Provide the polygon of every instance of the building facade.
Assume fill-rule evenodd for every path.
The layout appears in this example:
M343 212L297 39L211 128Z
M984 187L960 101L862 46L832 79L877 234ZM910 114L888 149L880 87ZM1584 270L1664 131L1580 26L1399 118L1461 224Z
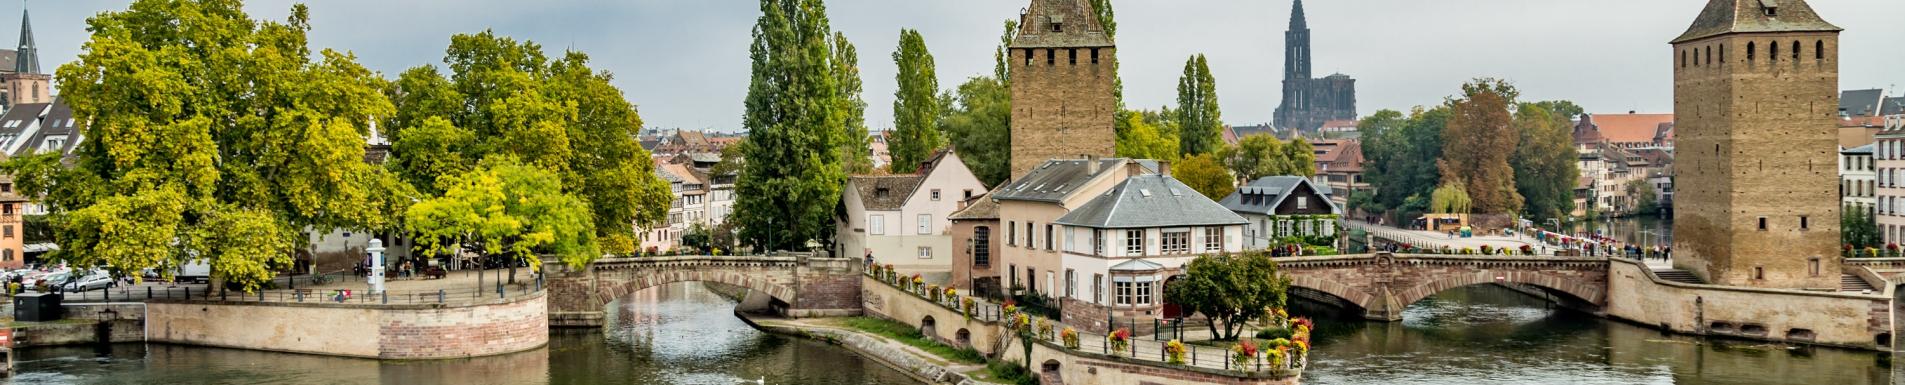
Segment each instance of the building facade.
M1674 238L1674 265L1710 283L1738 286L1803 289L1838 289L1840 285L1837 175L1824 168L1836 163L1839 28L1823 20L1805 1L1711 0L1684 34L1671 41L1677 127L1678 156Z
M1145 319L1173 318L1188 314L1166 303L1164 293L1172 278L1183 274L1184 265L1199 256L1241 251L1244 219L1168 175L1168 169L1164 173L1131 176L1056 220L1061 238L1062 273L1055 279L1052 296L1063 300L1065 322L1089 327L1106 319L1105 313L1114 317Z
M1884 243L1891 244L1905 242L1905 118L1895 116L1886 118L1884 128L1876 135L1872 153L1875 173L1874 178L1875 220Z
M1843 149L1839 152L1839 166L1841 206L1846 209L1857 209L1869 214L1876 207L1877 197L1875 185L1877 173L1874 158L1874 143L1862 146Z
M1159 166L1155 163L1119 158L1103 159L1050 160L1035 168L1023 177L1001 187L990 196L998 206L998 217L1004 231L995 231L993 235L1004 237L996 264L1002 264L1003 283L1008 292L1055 298L1051 294L1060 287L1055 283L1062 269L1057 220L1132 176L1154 174Z
M987 194L964 201L964 207L950 215L953 253L952 277L947 286L962 290L967 290L977 296L994 297L1004 294L1004 287L1001 283L998 264L1000 248L998 204Z
M1114 154L1114 115L1118 106L1114 90L1116 46L1099 23L1090 2L1073 0L1033 0L1021 16L1019 33L1009 46L1012 104L1010 160L1013 178L1020 178L1047 160L1093 156L1108 157Z
M843 214L836 218L836 238L841 256L872 257L874 263L893 266L901 273L930 275L935 283L947 282L952 269L955 252L951 215L964 207L966 201L985 193L985 187L953 151L940 151L914 174L900 175L866 175L850 177L843 193Z
M1312 78L1312 68L1313 60L1310 34L1301 0L1296 0L1293 4L1288 30L1285 35L1285 60L1281 102L1274 115L1274 124L1280 130L1298 133L1314 133L1319 131L1328 121L1356 120L1356 107L1355 80L1347 75L1335 74L1321 78Z
M1219 201L1223 207L1243 217L1248 222L1243 230L1242 248L1246 250L1261 250L1295 239L1311 245L1334 245L1337 234L1336 222L1343 211L1331 200L1328 189L1299 176L1272 176L1257 179L1238 188L1235 192Z

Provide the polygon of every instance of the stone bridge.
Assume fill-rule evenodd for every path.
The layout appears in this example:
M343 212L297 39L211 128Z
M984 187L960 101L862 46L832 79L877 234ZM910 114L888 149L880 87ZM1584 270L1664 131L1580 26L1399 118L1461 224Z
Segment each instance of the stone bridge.
M558 262L546 265L550 327L598 327L603 325L606 305L611 301L645 289L676 282L715 282L741 287L773 297L773 307L787 316L806 317L857 315L861 313L860 287L861 261L848 258L822 258L804 252L768 256L691 256L601 259L582 270L574 270Z
M1609 261L1605 258L1520 256L1410 255L1380 253L1360 255L1276 258L1280 271L1292 277L1292 296L1309 298L1361 311L1367 319L1391 321L1401 320L1402 311L1410 304L1448 289L1479 284L1505 284L1526 291L1538 290L1562 305L1598 313L1606 303Z

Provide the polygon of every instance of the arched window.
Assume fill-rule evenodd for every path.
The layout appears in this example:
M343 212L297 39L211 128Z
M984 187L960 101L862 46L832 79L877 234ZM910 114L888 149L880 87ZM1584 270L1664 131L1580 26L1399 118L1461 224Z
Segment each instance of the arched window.
M1713 64L1713 54L1712 56L1713 51L1711 46L1704 47L1705 55L1704 61L1710 66Z
M1800 58L1801 52L1800 53L1801 47L1799 40L1792 41L1791 49L1792 47L1791 58L1796 61Z
M1683 68L1687 66L1687 53L1684 49L1681 53L1680 58L1680 64Z
M1775 41L1769 43L1769 61L1776 62L1779 55L1778 43Z
M1747 48L1747 59L1749 62L1754 60L1756 55L1755 48L1755 42L1749 42Z
M1824 49L1823 40L1819 40L1815 42L1815 59L1820 60L1824 60Z

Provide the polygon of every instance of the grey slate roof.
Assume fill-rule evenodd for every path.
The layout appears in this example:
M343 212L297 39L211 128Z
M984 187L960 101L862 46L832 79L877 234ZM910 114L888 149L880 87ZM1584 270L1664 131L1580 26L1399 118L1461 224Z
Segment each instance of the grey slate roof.
M1142 175L1131 177L1100 196L1055 221L1061 225L1101 228L1139 228L1195 226L1240 225L1248 223L1245 219L1173 178L1163 175Z
M1319 194L1324 196L1323 202L1331 205L1331 212L1340 212L1333 201L1327 199L1331 193L1329 186L1312 183L1306 178L1298 176L1269 176L1252 181L1221 200L1220 204L1227 209L1236 212L1269 215L1276 215L1276 209L1298 186L1307 185ZM1245 201L1242 197L1247 194L1256 194L1270 196L1270 199Z
M1021 21L1020 32L1011 44L1009 48L1113 47L1113 41L1104 33L1104 29L1097 19L1089 0L1032 0ZM1050 26L1054 22L1062 24L1062 32L1053 32Z
M1843 154L1858 155L1856 154L1871 155L1874 149L1874 144L1868 144L1860 146L1849 148L1839 151Z
M56 98L50 108L42 118L39 130L20 148L19 153L30 153L38 151L57 151L63 154L70 154L76 147L79 141L79 131L76 126L77 122L70 107L60 98ZM61 148L53 149L42 148L46 144L46 139L56 136L62 137Z
M1881 89L1867 89L1865 90L1850 90L1842 91L1838 108L1843 113L1849 116L1874 116L1879 115L1881 103L1883 96Z
M1121 170L1127 159L1123 158L1099 159L1098 173L1091 173L1085 159L1060 159L1048 160L1020 179L1007 184L993 195L995 199L1029 201L1058 202L1098 175L1115 170ZM1136 160L1150 172L1155 172L1157 165L1153 160Z
M949 215L947 219L954 220L996 220L999 218L998 211L998 205L989 195L981 196L972 198L968 206Z
M1888 116L1893 115L1905 114L1905 97L1887 97L1882 104L1880 115Z
M873 211L895 211L900 209L923 181L926 176L919 174L909 174L907 175L877 175L855 176L850 177L852 186L856 188L866 210Z
M1835 32L1843 30L1825 21L1803 0L1711 0L1686 31L1671 43L1678 43L1731 33L1754 32ZM1764 10L1768 7L1776 7L1776 15L1770 16Z

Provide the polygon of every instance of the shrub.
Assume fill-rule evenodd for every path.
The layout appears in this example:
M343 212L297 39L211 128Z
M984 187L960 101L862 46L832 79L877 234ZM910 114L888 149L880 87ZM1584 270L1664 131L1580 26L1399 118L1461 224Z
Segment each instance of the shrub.
M1255 335L1257 339L1265 340L1284 339L1292 338L1295 334L1295 330L1288 328L1271 328L1269 329L1259 329Z

